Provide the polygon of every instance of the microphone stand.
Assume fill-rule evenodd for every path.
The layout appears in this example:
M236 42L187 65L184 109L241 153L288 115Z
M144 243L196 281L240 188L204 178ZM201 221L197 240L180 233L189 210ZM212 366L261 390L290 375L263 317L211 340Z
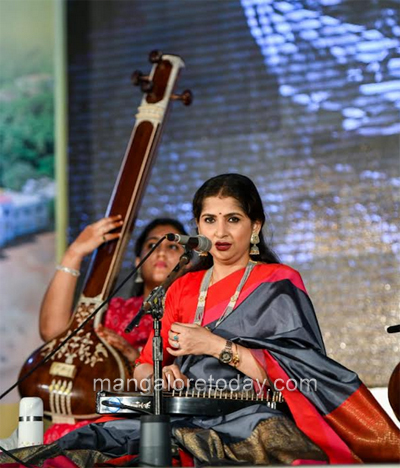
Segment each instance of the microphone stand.
M182 268L190 262L192 254L187 248L178 263L161 285L154 290L145 301L141 309L135 318L128 326L126 330L132 330L134 326L139 324L141 317L150 309L153 319L153 327L154 331L153 344L153 366L154 388L153 400L154 414L141 416L140 442L139 445L139 466L172 466L171 437L170 416L163 413L162 381L163 341L161 335L161 319L163 316L163 300L167 289L178 276L181 272Z
M141 424L140 431L139 454L139 466L172 466L171 435L170 416L163 413L162 396L162 385L160 385L162 377L162 360L163 356L161 330L161 320L163 313L162 301L157 301L151 310L153 321L154 334L153 341L153 358L154 380L154 391L153 400L154 414L148 415L144 415L140 417Z

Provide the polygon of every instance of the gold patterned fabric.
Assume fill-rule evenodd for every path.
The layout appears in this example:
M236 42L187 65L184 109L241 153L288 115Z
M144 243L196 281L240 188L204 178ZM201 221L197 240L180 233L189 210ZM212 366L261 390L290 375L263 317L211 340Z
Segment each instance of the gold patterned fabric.
M246 462L253 465L290 464L297 460L312 460L318 462L328 462L328 458L319 447L301 432L291 420L285 417L272 417L259 423L249 437L241 441L227 441L213 429L191 428L184 427L175 430L174 435L181 445L202 463L213 465L230 462L234 464Z
M99 463L104 463L110 460L110 457L103 454L97 451L91 450L75 450L71 451L67 450L63 450L55 443L48 445L42 445L35 447L29 447L17 449L12 451L13 455L25 463L33 465L38 467L42 467L45 461L52 459L59 456L63 456L75 463L80 468L91 467ZM3 453L0 456L0 464L9 463L15 463L15 460Z

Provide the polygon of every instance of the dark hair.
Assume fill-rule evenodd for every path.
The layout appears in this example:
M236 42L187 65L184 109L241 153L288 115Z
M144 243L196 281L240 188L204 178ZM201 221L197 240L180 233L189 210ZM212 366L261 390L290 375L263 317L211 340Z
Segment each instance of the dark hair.
M193 201L193 215L198 223L203 207L204 200L209 197L221 196L222 197L232 197L236 199L245 213L250 219L253 222L257 221L261 222L261 229L259 234L260 242L258 245L261 255L253 256L253 260L259 260L266 263L280 263L278 257L266 243L262 231L265 221L265 215L261 198L255 184L247 177L243 175L233 173L217 175L207 181L196 191Z
M156 218L145 226L145 227L137 239L135 246L135 255L139 258L147 237L152 230L159 226L171 226L176 229L177 233L184 235L188 235L182 223L175 219L165 218Z

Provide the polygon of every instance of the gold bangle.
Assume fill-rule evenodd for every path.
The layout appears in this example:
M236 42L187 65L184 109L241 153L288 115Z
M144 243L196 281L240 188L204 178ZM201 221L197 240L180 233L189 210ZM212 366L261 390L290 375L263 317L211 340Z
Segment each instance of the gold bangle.
M236 344L235 345L236 351L232 358L231 363L236 369L240 363L240 357L238 352L238 348Z
M238 354L235 354L233 357L231 362L234 367L237 368L240 363L240 358Z

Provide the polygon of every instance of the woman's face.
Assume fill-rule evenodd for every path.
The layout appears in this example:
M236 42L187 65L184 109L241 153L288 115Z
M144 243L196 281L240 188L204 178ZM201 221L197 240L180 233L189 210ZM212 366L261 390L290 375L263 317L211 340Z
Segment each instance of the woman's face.
M182 246L178 244L164 240L156 249L141 268L141 272L146 289L150 289L151 290L162 283L178 262L181 255L183 254L184 250ZM144 242L139 260L137 258L137 264L150 250L158 240L168 233L172 233L181 234L177 229L170 225L161 225L163 226L158 226L151 230Z
M245 266L250 258L249 254L250 240L253 230L259 233L261 226L261 221L252 222L243 210L236 199L232 197L222 197L217 196L204 198L202 210L198 223L198 227L199 233L207 237L211 240L213 245L210 251L214 260L214 264L234 265L235 264Z

